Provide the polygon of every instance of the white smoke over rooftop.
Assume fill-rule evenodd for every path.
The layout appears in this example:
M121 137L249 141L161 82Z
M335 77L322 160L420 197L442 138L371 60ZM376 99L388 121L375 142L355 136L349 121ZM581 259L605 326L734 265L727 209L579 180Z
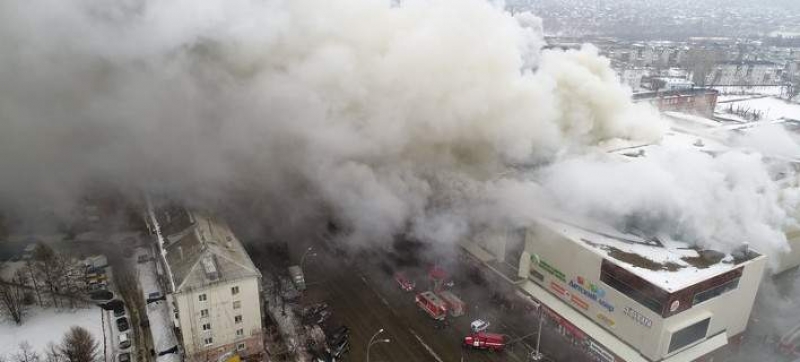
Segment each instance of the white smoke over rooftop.
M15 209L46 206L65 210L90 181L99 180L134 189L148 189L212 204L241 193L279 225L301 223L306 214L329 209L352 230L354 242L381 241L408 230L423 240L452 241L469 233L470 225L501 222L520 227L555 200L561 208L613 220L637 213L680 230L705 245L736 245L744 237L757 247L783 248L779 230L785 216L776 190L757 155L733 154L716 157L689 151L670 151L636 163L604 160L595 146L620 139L656 142L668 127L650 107L631 104L629 91L619 84L608 63L591 46L579 51L542 51L541 23L529 13L510 15L500 5L478 0L403 1L353 0L188 1L0 0L0 170L0 203ZM544 189L531 180L542 178Z

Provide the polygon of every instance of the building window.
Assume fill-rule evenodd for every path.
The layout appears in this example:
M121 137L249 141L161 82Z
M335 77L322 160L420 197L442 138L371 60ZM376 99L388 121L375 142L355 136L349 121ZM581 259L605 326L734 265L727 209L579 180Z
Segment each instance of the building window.
M198 300L201 302L203 302L207 301L207 297L206 294L201 294L198 296Z
M206 323L202 325L202 329L205 331L211 330L211 325L210 323Z
M237 324L242 322L242 316L240 315L236 315L234 319L235 323L237 323Z
M544 282L544 275L540 273L536 270L532 268L531 267L530 274L530 275L540 282Z
M212 344L213 342L213 338L209 337L208 337L204 339L204 342L206 346L208 346Z
M735 290L738 286L739 278L737 278L726 283L695 294L693 301L693 305L703 302L723 294L729 291Z
M244 350L245 348L245 344L243 343L239 343L237 346L237 350L240 351Z
M231 291L232 295L237 295L239 292L239 286L235 286L231 288Z
M236 332L236 336L240 337L244 335L244 333L243 329L237 329Z
M662 316L665 311L665 306L669 298L669 294L656 287L644 279L633 274L622 268L611 263L604 259L601 266L601 281L610 287L623 294L629 298L654 312Z
M240 309L241 307L241 301L234 301L233 304L233 309Z
M209 310L207 309L203 309L200 311L201 317L202 318L207 318L209 315Z
M692 344L706 337L707 330L710 322L710 317L673 333L670 341L668 353L672 352Z

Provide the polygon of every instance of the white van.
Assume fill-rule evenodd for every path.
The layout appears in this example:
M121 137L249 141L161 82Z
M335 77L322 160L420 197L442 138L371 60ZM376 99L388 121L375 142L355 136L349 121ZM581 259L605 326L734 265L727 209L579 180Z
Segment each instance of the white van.
M119 335L119 347L123 349L129 348L131 346L131 342L129 337L129 333L123 333Z

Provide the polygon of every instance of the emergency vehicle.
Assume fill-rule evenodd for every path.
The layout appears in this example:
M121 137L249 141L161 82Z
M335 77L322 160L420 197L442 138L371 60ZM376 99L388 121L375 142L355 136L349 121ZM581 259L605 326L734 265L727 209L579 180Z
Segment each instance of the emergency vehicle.
M501 334L481 332L464 337L464 345L476 349L480 349L496 351L501 351L505 346L505 337Z
M445 301L431 291L426 291L416 295L415 300L417 305L432 317L437 320L444 320L447 313L447 309Z
M779 351L783 354L789 356L800 357L800 324L791 329L781 337L778 346Z
M413 291L415 287L415 283L407 279L404 274L397 272L399 273L395 273L394 277L396 282L400 285L401 289L407 292L409 292Z
M441 299L445 301L447 307L452 317L457 317L462 315L465 313L466 307L465 303L453 293L449 291L442 291L438 293L438 294Z

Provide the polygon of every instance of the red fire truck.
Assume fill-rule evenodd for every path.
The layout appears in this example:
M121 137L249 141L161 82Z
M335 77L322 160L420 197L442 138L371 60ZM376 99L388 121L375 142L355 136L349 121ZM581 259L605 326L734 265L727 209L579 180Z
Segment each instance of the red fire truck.
M464 346L471 347L477 349L486 349L494 351L500 351L504 348L505 344L505 340L503 335L494 333L487 333L481 332L464 337Z
M426 312L433 318L437 320L444 320L447 314L447 310L446 303L437 295L430 291L426 291L416 295L415 300L418 306Z
M442 291L438 293L438 294L441 299L445 301L447 307L452 317L457 317L462 315L465 313L466 307L465 303L453 293L449 291Z
M394 276L395 280L400 286L402 290L409 292L413 291L415 287L415 283L407 278L406 277L403 273L397 272Z
M783 354L789 356L800 357L800 325L796 325L783 335L780 340L778 346L778 350Z

